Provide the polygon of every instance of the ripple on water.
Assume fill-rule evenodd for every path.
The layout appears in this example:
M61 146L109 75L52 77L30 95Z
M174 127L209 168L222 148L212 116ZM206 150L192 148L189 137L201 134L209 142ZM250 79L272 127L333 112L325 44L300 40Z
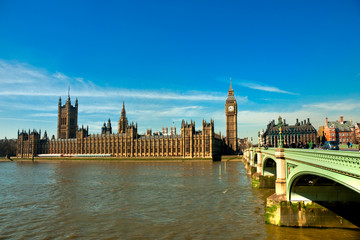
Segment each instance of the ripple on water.
M100 162L28 164L4 163L0 171L0 239L126 239L292 239L315 239L321 236L330 239L360 239L360 233L356 231L336 229L312 229L282 228L264 224L265 198L272 194L273 190L264 189L260 190L252 189L250 179L245 173L242 163L227 163L226 170L224 163L119 163ZM222 164L221 176L219 172L219 164Z

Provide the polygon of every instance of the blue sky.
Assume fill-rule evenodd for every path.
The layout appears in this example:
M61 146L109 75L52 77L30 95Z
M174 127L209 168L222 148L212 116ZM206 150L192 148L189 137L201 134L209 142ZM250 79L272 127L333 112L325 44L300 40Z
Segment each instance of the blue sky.
M238 137L252 137L271 120L281 115L291 124L297 117L301 120L309 118L316 128L324 124L325 116L334 121L342 114L345 119L360 123L360 1L354 1L188 1L35 1L12 1L0 0L0 137L16 138L18 129L41 129L51 135L56 133L58 98L66 99L68 86L70 85L72 100L79 99L79 124L89 125L91 133L99 133L103 122L111 118L115 132L124 99L129 121L138 122L140 133L149 128L160 131L162 126L176 125L179 132L181 120L195 120L199 128L202 120L215 119L215 132L225 132L225 120L224 105L231 76L238 105Z

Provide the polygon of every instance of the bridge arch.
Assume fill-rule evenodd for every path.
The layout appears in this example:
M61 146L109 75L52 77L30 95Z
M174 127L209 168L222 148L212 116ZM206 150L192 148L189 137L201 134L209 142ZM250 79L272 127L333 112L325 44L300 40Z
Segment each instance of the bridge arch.
M328 171L328 173L320 171L313 171L303 171L295 173L288 179L287 188L287 197L289 201L304 201L308 200L315 201L354 201L356 198L360 204L360 189L356 188L356 184L352 184L352 181L345 181L349 179L340 178L332 172Z
M356 226L360 227L359 208L360 210L360 190L347 181L335 176L336 174L319 173L314 171L304 171L293 175L289 180L289 185L287 195L289 201L308 201L316 203L347 220Z
M253 160L253 166L256 166L257 164L257 160L258 154L255 152L254 156L252 162Z
M262 175L265 176L276 176L276 160L274 158L267 156L265 156L262 162L263 162Z

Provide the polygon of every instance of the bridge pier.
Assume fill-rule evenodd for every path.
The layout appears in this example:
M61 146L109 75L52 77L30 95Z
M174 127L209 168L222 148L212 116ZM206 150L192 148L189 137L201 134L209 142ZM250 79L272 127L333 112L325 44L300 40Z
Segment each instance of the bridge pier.
M359 227L332 211L330 209L319 204L311 201L287 201L283 194L279 196L276 193L267 198L265 221L266 223L280 226L297 227L314 227L337 228L347 228L358 229ZM354 212L359 211L354 206ZM336 206L336 208L340 208L343 206Z
M251 176L253 174L256 172L256 167L254 167L253 162L254 155L253 150L253 148L249 148L251 149L246 150L244 156L246 156L243 162L244 163L244 167L246 171L247 174Z
M256 166L254 165L255 157L256 153L255 155L256 150L252 148L250 161L249 162L250 164L249 165L248 172L247 170L248 175L252 176L256 171Z
M263 164L262 160L263 158L260 146L259 148L256 149L257 155L257 160L256 171L253 175L252 173L252 187L255 188L273 188L275 187L275 183L276 177L274 176L265 176L261 173L263 173Z
M284 148L279 148L275 150L276 164L276 170L277 178L275 184L275 193L279 196L280 196L284 195L286 199L286 166L285 161Z

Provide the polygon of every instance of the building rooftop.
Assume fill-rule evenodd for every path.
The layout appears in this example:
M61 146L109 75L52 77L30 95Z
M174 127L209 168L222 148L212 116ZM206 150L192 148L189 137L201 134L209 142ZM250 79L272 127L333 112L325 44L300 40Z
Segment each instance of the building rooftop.
M342 123L338 121L334 121L330 122L329 120L328 125L328 127L331 128L336 128L341 131L350 131L352 127L353 128L355 127L352 121L343 121L343 123Z

